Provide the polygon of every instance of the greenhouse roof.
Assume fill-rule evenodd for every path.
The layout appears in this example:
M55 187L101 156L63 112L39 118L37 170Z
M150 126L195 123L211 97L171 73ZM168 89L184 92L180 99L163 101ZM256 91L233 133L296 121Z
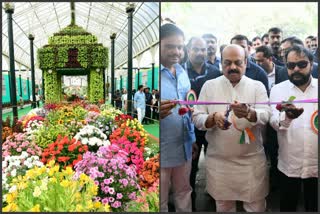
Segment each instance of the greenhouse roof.
M42 47L48 43L48 38L60 31L71 23L71 15L70 2L14 2L13 25L14 47L14 52L16 61L25 66L30 68L30 41L27 36L32 33L35 37L34 42L34 53L37 54L37 49ZM115 67L119 66L125 63L128 57L128 15L126 12L127 3L123 2L75 2L75 23L86 31L98 37L98 43L102 43L106 48L111 46L110 36L113 32L117 34L115 41ZM159 43L159 3L147 2L138 2L133 4L135 5L135 10L133 16L133 56L135 57ZM2 7L2 55L9 56L7 15Z

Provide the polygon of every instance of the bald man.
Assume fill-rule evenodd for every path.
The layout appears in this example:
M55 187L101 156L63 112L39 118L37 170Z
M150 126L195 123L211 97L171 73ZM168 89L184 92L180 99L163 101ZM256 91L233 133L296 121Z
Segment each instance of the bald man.
M248 212L263 212L266 208L266 203L265 198L268 193L268 183L267 164L263 144L261 129L268 122L271 112L271 110L268 105L254 104L249 105L245 103L267 102L268 98L266 89L262 83L251 79L245 76L246 67L247 61L244 49L238 45L233 44L227 46L222 53L222 65L223 75L215 79L207 81L203 86L199 97L199 101L220 101L233 103L229 106L231 110L229 114L226 114L227 105L199 105L195 106L193 116L193 121L196 127L201 130L206 130L206 139L208 143L206 158L207 191L216 201L217 212L236 212L236 201L243 201L244 209Z

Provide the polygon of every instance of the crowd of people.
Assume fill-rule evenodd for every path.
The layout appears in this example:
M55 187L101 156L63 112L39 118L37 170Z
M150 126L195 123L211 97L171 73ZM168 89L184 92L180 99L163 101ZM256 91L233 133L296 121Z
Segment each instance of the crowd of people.
M133 106L132 112L134 117L138 119L141 124L153 124L155 120L159 120L159 105L160 105L159 101L160 97L158 89L152 89L152 93L150 93L150 87L146 87L143 85L139 85L138 90L134 89L132 91L132 98ZM127 95L127 89L123 88L121 90L117 89L113 97L114 103L116 108L123 111L124 113L128 112L127 106L128 102Z
M299 199L303 193L305 211L317 211L318 177L318 136L317 127L318 103L295 103L291 100L302 100L318 98L318 58L319 54L317 37L308 36L304 42L296 36L284 38L282 30L277 27L272 27L261 38L257 36L250 40L244 35L231 35L230 43L219 46L221 55L217 55L217 38L208 31L201 37L193 37L186 43L184 33L176 24L163 24L160 29L161 97L160 111L161 197L161 212L168 212L169 195L172 194L176 212L186 212L197 211L195 185L200 153L203 147L205 156L206 172L206 191L214 199L217 212L225 212L236 211L236 201L242 201L244 210L248 212L263 212L267 209L266 198L271 191L280 190L280 211L296 211ZM210 102L225 102L230 104L220 105L199 105L189 106L187 113L183 114L179 110L185 106L174 100L186 100L190 90L194 91L199 101ZM269 105L268 101L280 103L278 105Z

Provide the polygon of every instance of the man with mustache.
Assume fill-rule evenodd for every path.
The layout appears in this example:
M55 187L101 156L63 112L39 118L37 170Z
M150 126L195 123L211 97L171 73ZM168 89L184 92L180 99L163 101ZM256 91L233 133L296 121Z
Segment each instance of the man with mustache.
M204 39L199 37L192 37L189 41L187 45L188 55L188 61L184 65L185 70L187 71L188 75L191 85L191 89L195 91L198 98L201 88L206 81L213 79L221 75L220 71L214 66L206 62L207 52L207 45ZM193 189L192 194L192 210L195 211L196 209L195 203L196 197L195 185L196 181L196 177L198 169L198 164L201 151L203 144L204 148L204 152L206 155L207 146L208 144L205 138L205 131L201 131L195 128L196 144L194 144L198 147L194 149L194 158L192 161L192 167L190 177L190 183Z
M278 167L280 174L280 211L291 212L297 211L297 206L301 191L301 185L303 185L304 201L305 211L317 212L318 176L318 132L315 128L318 124L317 116L318 114L318 104L305 103L293 104L281 104L281 108L272 105L272 114L270 123L277 132L279 146ZM297 100L316 98L318 97L318 81L311 76L313 57L311 53L305 48L301 46L294 46L286 52L285 56L289 79L273 87L270 96L270 101L287 101L291 96L295 96Z
M243 48L244 48L247 60L246 70L245 75L251 79L259 81L264 84L267 91L269 94L268 79L266 72L261 67L256 64L254 59L250 56L249 55L249 50L248 45L249 41L247 37L243 35L237 35L232 38L230 43L239 45Z
M199 101L211 101L226 102L233 103L229 106L225 105L195 105L193 116L193 121L196 127L201 130L206 130L206 139L208 143L206 158L207 192L215 199L217 212L236 212L236 201L243 201L244 209L248 212L263 212L266 208L266 202L265 198L268 193L268 183L267 164L262 141L261 127L267 123L270 116L270 109L268 105L252 104L258 102L264 102L268 101L268 97L266 89L262 83L251 79L245 76L246 67L248 62L245 51L241 46L233 44L225 47L222 53L222 62L223 76L207 81L203 86L200 93ZM226 112L226 108L232 112Z
M192 190L189 179L190 177L192 153L192 144L195 142L194 127L191 121L191 112L181 115L178 114L179 106L169 100L185 100L187 94L190 89L190 82L186 71L179 65L184 44L184 35L183 31L173 24L163 24L160 29L160 46L161 53L160 57L161 67L161 86L160 91L161 95L160 116L160 126L161 130L160 135L160 177L160 189L161 193L160 212L168 212L168 201L170 188L172 189L175 209L178 212L191 212L191 194Z
M268 30L269 41L269 45L271 46L273 53L273 61L276 65L283 66L284 66L284 62L283 62L281 57L280 54L279 50L280 46L280 42L282 38L282 31L281 29L277 27L273 27Z

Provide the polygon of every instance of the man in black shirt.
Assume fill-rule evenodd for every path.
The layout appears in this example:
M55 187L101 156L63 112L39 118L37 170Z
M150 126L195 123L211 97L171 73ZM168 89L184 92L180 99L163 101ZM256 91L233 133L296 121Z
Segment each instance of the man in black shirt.
M148 87L144 89L146 104L146 108L145 112L144 123L147 125L152 122L151 117L151 110L152 100L153 98L151 93L150 92L150 88Z
M282 39L282 31L281 29L277 27L272 27L274 28L270 28L268 32L269 38L269 43L272 49L273 53L273 62L276 64L280 66L284 66L284 63L280 55L279 49L280 47L280 42Z
M206 42L204 39L197 37L192 37L187 45L188 53L188 60L183 66L188 74L191 85L191 89L195 91L197 97L199 96L201 89L204 83L208 80L213 79L221 75L220 71L214 66L206 62L207 53L207 49ZM194 157L192 161L192 166L190 178L190 183L193 189L192 196L191 194L192 200L192 210L195 211L195 202L196 194L195 190L196 176L198 169L199 156L200 156L202 145L204 145L204 152L206 153L207 146L208 144L205 138L205 131L201 131L195 128L196 142L195 147L198 147L193 151L195 152Z
M220 66L221 62L220 57L216 56L217 48L217 39L214 35L210 34L205 34L201 37L206 41L207 47L207 63L212 65L216 66L216 68L220 70Z

